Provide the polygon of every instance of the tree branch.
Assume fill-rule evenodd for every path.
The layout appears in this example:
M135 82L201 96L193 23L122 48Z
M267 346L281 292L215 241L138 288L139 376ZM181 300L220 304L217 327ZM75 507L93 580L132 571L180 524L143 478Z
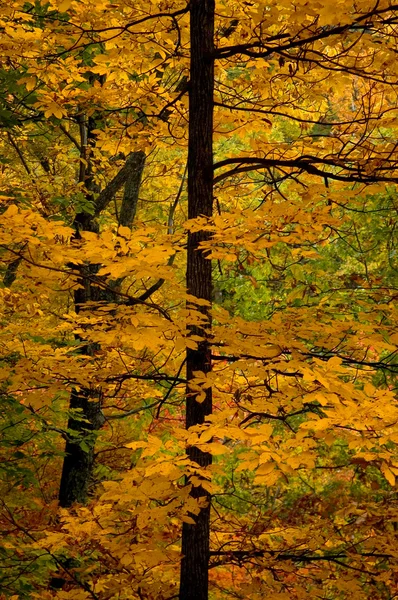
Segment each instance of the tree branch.
M388 176L384 173L395 172L398 166L395 162L390 164L387 161L388 167L379 168L379 173L373 171L372 174L367 174L361 171L361 165L357 163L356 165L344 164L343 159L338 160L326 159L310 156L303 156L299 158L287 160L281 159L273 159L257 157L240 157L225 159L214 164L214 170L233 164L238 165L234 168L221 174L214 178L214 183L217 183L227 178L240 173L254 171L272 167L277 169L283 167L299 169L299 171L333 180L355 183L355 182L364 183L385 182L398 183L398 177ZM339 173L323 170L315 166L317 164L341 169Z
M130 154L126 160L125 164L115 176L100 193L95 202L95 210L94 217L98 217L101 213L105 209L122 186L126 183L133 173L137 170L137 166L142 162L144 153L140 151ZM125 214L124 218L128 219L129 215L129 211L127 210L127 206L125 206ZM142 173L141 171L140 180Z

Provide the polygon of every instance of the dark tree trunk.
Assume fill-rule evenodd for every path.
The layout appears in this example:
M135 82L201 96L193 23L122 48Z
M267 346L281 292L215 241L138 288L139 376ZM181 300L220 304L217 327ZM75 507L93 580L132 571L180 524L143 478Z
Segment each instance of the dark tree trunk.
M213 127L214 49L214 17L215 5L214 0L190 0L190 28L191 54L189 100L188 186L188 217L192 219L202 215L211 216L213 203L213 153L212 149ZM195 518L195 525L184 523L182 535L182 555L179 600L208 600L208 581L210 496L202 486L192 488L191 494L196 498L204 498L208 503ZM187 349L187 378L186 427L201 424L212 411L212 390L207 388L205 400L201 403L197 402L188 384L196 370L208 373L211 369L210 350L208 340L210 329L210 312L208 307L198 307L208 316L208 324L204 328L192 327L191 332L204 338L196 350ZM200 242L209 238L206 232L197 232L188 234L187 257L187 287L188 293L198 298L207 300L210 304L212 293L212 264L198 248ZM190 459L202 467L208 466L211 462L211 455L201 451L195 447L189 447L188 452Z
M76 438L69 439L66 444L59 494L59 503L61 507L69 507L76 502L84 504L86 502L94 465L95 432L102 427L104 420L101 409L101 401L97 398L91 397L88 390L77 391L72 392L70 400L70 410L81 409L79 418L70 417L68 421L68 429L75 434Z
M77 391L73 391L70 398L70 408L73 412L68 421L69 438L66 443L59 493L59 503L61 507L69 507L74 503L85 503L93 477L94 457L96 433L105 422L101 408L101 390L84 389ZM108 205L120 188L125 184L125 190L120 213L119 223L125 226L131 226L136 212L139 191L146 156L139 150L128 157L124 166L97 198L94 216L84 213L77 214L75 220L76 240L80 237L80 231L98 232L96 218ZM100 265L86 265L78 267L81 287L75 291L74 300L77 314L88 301L118 302L117 287L122 281L110 282L109 289L104 290L92 284ZM94 188L91 178L90 162L88 157L88 167L84 174L87 193L87 198L91 199ZM94 345L88 344L82 347L82 354L94 354L99 349ZM84 136L91 141L90 130L96 125L89 122L89 131L82 134L82 147L85 154Z

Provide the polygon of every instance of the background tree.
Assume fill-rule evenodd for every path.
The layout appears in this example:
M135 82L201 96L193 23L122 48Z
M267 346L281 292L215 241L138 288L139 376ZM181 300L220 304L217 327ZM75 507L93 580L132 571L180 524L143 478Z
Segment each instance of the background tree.
M393 598L396 582L395 519L396 432L395 231L396 193L395 70L397 7L391 2L293 3L273 0L263 3L204 2L120 5L69 3L5 7L1 37L4 83L11 89L4 102L4 211L0 220L4 271L2 357L4 455L6 462L2 518L6 544L3 556L6 595L70 598L261 598L267 595L277 598ZM66 500L86 500L89 470L98 483L87 506L57 511L54 479L59 473L65 437L69 456L77 452L89 466L84 477L84 495ZM139 217L131 227L119 226L126 164L139 152L147 157L139 195ZM97 412L100 398L105 421L94 450L89 411ZM71 414L66 403L71 394L84 401ZM48 582L56 570L62 591L48 590ZM89 118L91 143L81 154ZM182 183L188 149L187 195ZM33 498L28 507L21 504L21 491Z

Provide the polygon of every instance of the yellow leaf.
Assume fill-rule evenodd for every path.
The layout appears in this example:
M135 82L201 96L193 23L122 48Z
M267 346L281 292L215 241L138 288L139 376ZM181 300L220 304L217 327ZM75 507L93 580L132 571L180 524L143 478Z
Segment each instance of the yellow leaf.
M149 435L148 438L148 442L147 447L144 451L142 455L142 457L151 456L158 452L162 445L162 440L154 436Z
M391 486L395 486L395 477L394 473L390 470L389 466L385 463L384 462L381 466L381 471L388 482Z
M267 346L262 352L262 356L265 358L273 358L279 356L282 352L281 348L279 346L270 344L272 345Z
M264 485L271 486L275 484L281 476L281 473L275 470L273 471L272 471L268 474L264 475L260 475L256 474L254 481L255 485Z
M27 91L30 91L34 89L36 85L37 81L36 77L34 76L30 76L32 77L24 77L19 80L18 79L18 83L22 85L23 83L25 86Z
M134 450L147 447L148 443L144 441L135 441L137 442L132 442L128 444L125 445L126 448L129 448Z
M272 462L268 462L259 466L256 470L256 475L267 475L271 473L275 468L276 464Z
M196 525L196 522L191 517L187 516L183 516L182 519L182 521L189 524Z
M207 443L207 444L200 446L199 446L202 451L211 453L211 454L215 456L224 454L228 451L227 447L221 444L215 443Z
M72 0L63 0L59 3L58 8L58 10L61 12L66 12L70 7L72 3Z
M303 429L307 429L311 430L316 431L326 430L327 429L333 425L333 420L329 418L321 418L317 420L312 420L308 422L303 423L300 427Z
M62 119L62 118L66 113L65 109L61 107L56 103L55 102L51 102L48 106L45 107L44 114L46 118L50 118L53 114L56 118Z
M118 234L126 239L130 239L131 233L131 232L130 228L123 226L119 226L118 230Z
M18 214L18 209L16 205L15 204L11 204L3 214L3 217L10 217L15 215Z

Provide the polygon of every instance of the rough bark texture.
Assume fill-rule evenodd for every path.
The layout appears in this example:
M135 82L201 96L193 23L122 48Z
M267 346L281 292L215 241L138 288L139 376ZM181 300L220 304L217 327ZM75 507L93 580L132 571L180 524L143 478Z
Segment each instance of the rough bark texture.
M119 224L123 226L130 227L134 221L139 197L139 192L146 156L143 151L138 151L133 153L127 158L126 165L129 169L129 175L126 181L123 199L121 206L119 217Z
M93 473L96 433L102 426L105 420L102 413L100 391L84 389L72 392L70 400L70 410L79 412L69 418L68 425L70 436L66 443L59 493L59 504L63 507L68 507L75 503L86 503ZM129 155L124 166L97 198L94 216L84 213L77 214L75 220L76 237L78 240L81 231L99 232L96 217L105 209L121 187L125 184L125 189L119 222L125 226L131 226L135 215L140 185L145 162L145 154L140 151ZM90 301L118 302L116 286L110 282L110 289L104 290L92 284L100 265L79 266L81 288L74 292L75 311L79 312L84 304ZM89 167L85 172L85 181L88 199L94 190ZM81 350L86 354L94 354L99 349L91 345L86 345ZM90 144L90 122L89 124L87 137Z
M100 400L90 395L87 389L79 392L72 392L70 400L70 408L74 410L81 409L81 416L83 421L71 417L68 422L68 429L76 434L76 440L70 439L66 443L59 495L59 504L63 507L68 507L75 503L85 503L86 501L91 480L94 462L95 432L101 428L104 423L104 418L102 414Z
M188 217L192 219L202 215L211 216L213 203L213 157L212 148L213 126L214 46L214 0L191 0L190 7L191 53L189 103L188 191ZM200 486L192 489L192 496L207 499L207 505L195 519L196 525L184 523L182 537L182 557L179 600L208 600L208 579L210 500L209 494ZM204 341L200 342L197 350L187 349L187 377L186 428L202 423L212 410L212 398L211 389L206 390L205 400L199 404L191 393L189 383L195 371L209 372L211 368L210 350L207 339L210 327L210 317L207 328L192 328L192 332L204 337ZM188 234L187 261L187 289L189 294L206 300L210 303L212 295L212 264L198 248L200 242L207 239L205 231ZM189 457L203 468L211 463L211 456L192 446L188 451ZM208 308L202 309L204 313L209 314Z

